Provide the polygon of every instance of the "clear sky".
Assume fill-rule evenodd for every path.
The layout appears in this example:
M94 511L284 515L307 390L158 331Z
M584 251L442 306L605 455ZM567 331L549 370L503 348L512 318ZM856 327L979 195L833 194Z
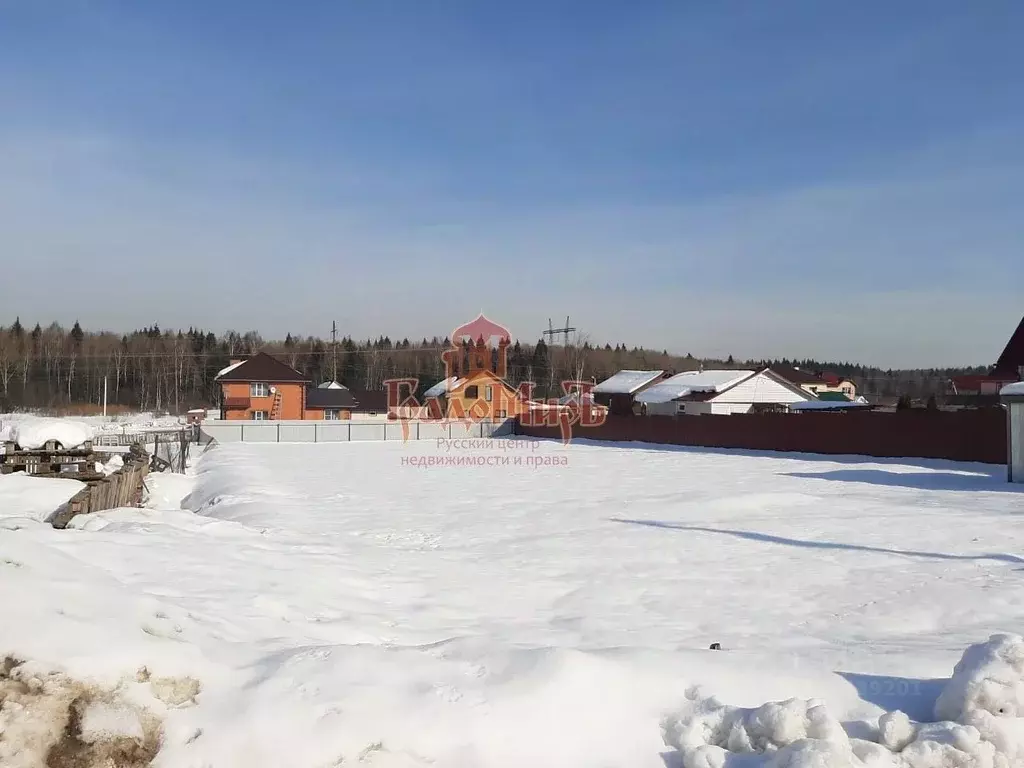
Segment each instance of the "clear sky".
M444 334L482 310L528 341L567 315L596 342L621 342L701 355L820 357L895 366L992 363L1024 312L1024 7L1018 0L821 1L551 0L198 1L0 0L0 324L53 319L121 331L151 324L325 335L335 319L344 333L418 337Z

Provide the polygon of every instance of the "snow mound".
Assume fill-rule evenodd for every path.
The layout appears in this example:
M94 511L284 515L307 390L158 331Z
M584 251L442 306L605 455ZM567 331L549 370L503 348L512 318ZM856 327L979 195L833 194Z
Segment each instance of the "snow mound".
M953 676L936 701L935 713L936 719L956 721L975 728L1001 752L1021 763L1024 759L1024 637L1011 634L994 634L988 641L970 646L954 669Z
M821 701L792 699L781 702L772 702L750 709L725 705L713 697L704 698L698 689L691 689L687 695L689 700L679 713L663 721L663 736L666 744L681 753L683 768L722 768L763 766L767 768L843 768L892 765L883 761L887 751L879 745L849 738L838 720L830 715Z
M935 704L936 723L916 723L901 711L885 713L879 720L874 741L850 737L821 701L793 699L768 703L750 709L727 705L692 688L679 711L662 721L663 742L676 751L681 768L1002 768L1024 765L1024 637L1001 633L967 649Z
M62 419L37 417L17 422L11 427L9 439L25 450L35 450L43 448L48 441L53 440L59 442L64 449L76 449L93 438L93 429L85 423Z

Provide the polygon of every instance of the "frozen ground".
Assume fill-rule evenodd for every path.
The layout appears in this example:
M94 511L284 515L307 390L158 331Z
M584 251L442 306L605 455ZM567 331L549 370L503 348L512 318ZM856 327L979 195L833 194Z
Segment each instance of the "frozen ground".
M916 720L931 720L936 697L967 645L1024 626L1023 494L1004 482L1000 468L924 462L910 464L550 443L516 449L508 466L417 466L409 457L478 453L423 444L226 445L205 454L195 478L155 477L151 510L119 510L79 520L79 530L57 531L29 522L0 532L0 652L98 687L120 707L137 706L162 723L162 747L153 765L195 768L368 765L488 768L702 765L762 765L727 761L711 748L692 752L697 737L716 744L713 723L730 723L763 747L785 745L790 735L828 734L834 722L800 701L781 714L734 710L788 698L817 699L854 734L870 735L884 709L900 708ZM0 477L0 511L28 502L23 479ZM838 747L816 762L772 763L779 766L890 765L882 762L840 762ZM914 736L913 726L887 720L885 734L899 743ZM950 762L933 750L916 766L987 764ZM131 730L150 734L140 715L129 716ZM526 456L560 459L538 467L524 463ZM944 735L966 749L972 735ZM766 722L782 725L762 739Z

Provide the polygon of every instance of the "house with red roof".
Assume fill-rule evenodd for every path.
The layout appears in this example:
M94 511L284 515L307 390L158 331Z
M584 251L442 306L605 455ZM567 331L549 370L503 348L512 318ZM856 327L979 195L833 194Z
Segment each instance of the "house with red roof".
M951 393L955 395L979 395L996 396L1004 386L1024 380L1024 317L1010 338L992 370L986 374L954 377L950 382Z

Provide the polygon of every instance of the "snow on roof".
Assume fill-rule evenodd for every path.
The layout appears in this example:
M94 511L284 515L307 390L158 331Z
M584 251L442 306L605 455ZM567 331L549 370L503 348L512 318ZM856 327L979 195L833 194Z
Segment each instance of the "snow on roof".
M669 402L694 392L720 392L753 375L754 371L744 370L706 370L704 371L689 371L678 374L656 384L638 395L636 401L649 404Z
M215 378L219 378L232 371L247 361L245 360L240 360L226 367L219 371Z
M453 376L439 382L428 389L424 393L424 398L439 397L455 387L459 381L459 377Z
M637 370L621 370L593 388L592 392L600 394L632 394L647 384L662 376L665 371Z
M1000 391L1000 395L1007 396L1024 396L1024 381L1005 385Z
M322 389L343 390L348 388L344 386L335 381L327 381L322 383L318 387L318 389Z
M10 431L9 438L23 450L37 450L43 448L48 441L55 440L66 450L78 448L93 437L93 429L86 423L55 418L29 418L15 423Z
M558 400L558 405L567 405L571 403L594 404L594 399L592 393L588 392L583 394L582 399L579 392L575 391L562 396Z

